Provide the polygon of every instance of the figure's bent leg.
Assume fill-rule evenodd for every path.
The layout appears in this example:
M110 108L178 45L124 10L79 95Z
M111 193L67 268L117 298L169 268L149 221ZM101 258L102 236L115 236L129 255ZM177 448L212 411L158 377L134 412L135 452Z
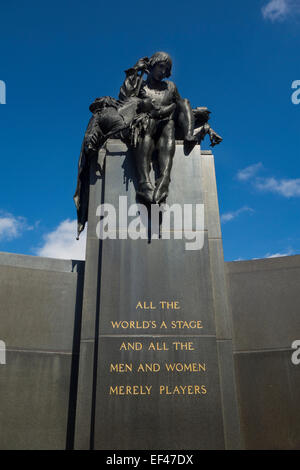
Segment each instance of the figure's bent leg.
M155 131L155 121L151 120L149 124L148 128L144 136L140 140L135 151L135 157L136 167L138 179L138 186L137 195L141 197L147 201L151 203L153 201L154 187L150 179L151 158L154 150L154 144L153 135Z
M181 99L177 104L177 123L180 129L182 136L184 140L189 141L195 142L198 140L194 136L194 117L191 106L189 100L185 99Z
M168 192L169 185L170 181L170 177L175 149L175 128L174 121L170 120L164 126L160 137L157 144L158 156L158 162L160 174L159 178L156 182L156 186L153 199L154 199L154 202L159 203L166 199Z

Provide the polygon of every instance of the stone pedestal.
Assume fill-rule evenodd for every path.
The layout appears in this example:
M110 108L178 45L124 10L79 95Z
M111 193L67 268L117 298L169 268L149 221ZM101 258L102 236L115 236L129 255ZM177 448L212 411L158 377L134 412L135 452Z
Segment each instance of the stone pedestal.
M225 279L223 254L213 157L210 151L201 151L198 145L186 156L182 143L177 142L167 205L204 204L204 227L191 226L205 242L200 250L187 250L188 234L177 228L170 230L169 239L132 239L126 228L129 221L122 217L113 236L104 240L99 240L96 229L100 219L98 205L108 202L118 209L120 196L127 196L127 206L136 203L134 162L125 144L117 140L109 140L106 149L99 154L99 159L105 159L103 176L97 175L96 161L91 165L89 214L82 319L75 440L75 449L109 449L120 450L143 449L147 450L188 449L236 449L241 447L232 350L232 334Z

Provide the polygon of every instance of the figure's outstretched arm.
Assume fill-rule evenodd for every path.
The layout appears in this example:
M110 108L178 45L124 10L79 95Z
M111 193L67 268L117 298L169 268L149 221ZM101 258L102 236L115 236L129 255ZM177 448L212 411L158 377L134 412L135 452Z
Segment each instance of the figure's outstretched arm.
M198 107L192 110L195 118L195 129L194 134L198 139L200 143L205 137L208 134L210 138L210 146L214 147L214 146L218 144L223 140L222 137L215 132L208 123L210 115L210 111L205 107Z
M208 123L204 123L203 125L195 129L194 134L198 140L200 144L203 139L204 141L205 136L208 134L210 138L210 146L213 147L216 145L220 144L223 140L221 136L216 133L210 126Z
M223 140L221 136L219 135L210 127L209 132L208 131L210 138L210 146L213 147L216 145L220 144L222 141Z

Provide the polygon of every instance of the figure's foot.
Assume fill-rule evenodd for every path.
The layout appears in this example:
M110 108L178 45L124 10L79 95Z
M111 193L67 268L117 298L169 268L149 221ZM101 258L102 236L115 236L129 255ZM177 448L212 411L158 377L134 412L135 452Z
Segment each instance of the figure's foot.
M196 145L198 144L198 137L191 134L187 134L184 139L183 147L185 156L186 155L189 155Z
M170 180L169 176L163 176L157 181L156 186L154 193L153 199L155 203L159 204L164 201L167 197L168 195L168 191Z
M149 203L153 203L154 188L151 182L145 182L139 184L139 188L137 192L137 195L144 200Z

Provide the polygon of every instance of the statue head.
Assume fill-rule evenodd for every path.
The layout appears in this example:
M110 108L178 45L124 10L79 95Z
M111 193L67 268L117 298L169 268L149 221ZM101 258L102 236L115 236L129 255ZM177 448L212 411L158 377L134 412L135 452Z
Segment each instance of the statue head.
M172 64L172 60L170 56L170 55L165 52L155 52L157 53L153 54L149 60L149 69L150 75L154 68L160 64L164 64L166 66L165 69L165 73L163 78L168 78L171 74Z

